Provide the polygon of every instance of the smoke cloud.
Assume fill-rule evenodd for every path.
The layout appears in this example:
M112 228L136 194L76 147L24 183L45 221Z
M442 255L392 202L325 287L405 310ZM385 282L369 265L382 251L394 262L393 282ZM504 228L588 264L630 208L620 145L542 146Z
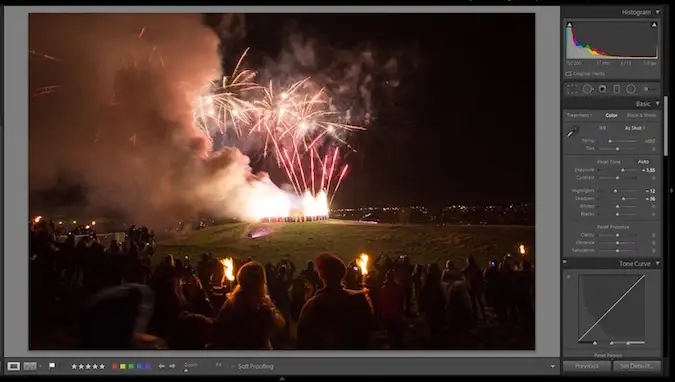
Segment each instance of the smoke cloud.
M236 149L228 148L213 153L210 141L192 126L192 102L210 81L220 77L219 36L203 24L199 15L95 14L32 14L29 21L30 71L30 187L32 191L50 189L64 173L86 187L88 203L93 210L101 209L119 211L140 224L158 225L180 219L199 211L246 219L253 198L283 193L264 174L252 174L247 157Z

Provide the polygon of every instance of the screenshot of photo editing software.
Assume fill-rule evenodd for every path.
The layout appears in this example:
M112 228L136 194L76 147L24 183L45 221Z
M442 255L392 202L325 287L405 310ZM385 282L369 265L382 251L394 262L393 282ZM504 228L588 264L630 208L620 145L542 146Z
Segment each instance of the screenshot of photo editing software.
M514 1L499 5L409 6L4 6L0 13L3 31L3 197L0 333L0 376L182 376L266 377L281 381L322 376L421 377L464 375L619 376L669 376L671 186L669 155L669 5L518 4Z

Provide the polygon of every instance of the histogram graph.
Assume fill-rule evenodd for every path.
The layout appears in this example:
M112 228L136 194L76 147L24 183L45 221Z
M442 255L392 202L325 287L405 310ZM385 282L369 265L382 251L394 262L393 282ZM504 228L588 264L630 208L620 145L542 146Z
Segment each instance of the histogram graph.
M575 60L654 60L659 58L659 24L655 21L605 21L573 20L565 22L565 43L566 59Z

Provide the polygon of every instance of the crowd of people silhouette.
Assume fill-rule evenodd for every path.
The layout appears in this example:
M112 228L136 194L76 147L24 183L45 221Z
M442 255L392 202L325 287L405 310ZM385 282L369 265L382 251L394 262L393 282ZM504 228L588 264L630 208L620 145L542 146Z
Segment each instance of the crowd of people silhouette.
M320 254L300 271L288 255L274 264L233 257L233 277L228 278L221 259L206 253L193 265L189 259L157 254L153 232L145 227L130 227L123 242L112 241L109 246L102 245L94 232L79 239L71 232L61 241L53 224L44 220L31 225L30 254L30 307L31 349L167 349L188 350L211 349L267 350L278 349L355 350L378 349L534 349L534 271L531 262L508 255L500 260L491 260L483 270L472 256L467 256L462 267L449 260L442 268L438 263L414 265L411 256L377 256L365 274L354 260L346 264L339 256L329 253Z

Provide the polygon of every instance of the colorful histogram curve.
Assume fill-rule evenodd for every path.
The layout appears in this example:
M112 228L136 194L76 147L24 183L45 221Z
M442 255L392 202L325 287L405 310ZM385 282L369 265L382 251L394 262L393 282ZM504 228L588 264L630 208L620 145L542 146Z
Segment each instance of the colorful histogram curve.
M569 25L568 30L568 37L574 44L577 48L580 48L585 50L591 55L596 56L600 56L609 57L610 55L595 48L587 44L585 45L578 41L574 35L573 27Z

